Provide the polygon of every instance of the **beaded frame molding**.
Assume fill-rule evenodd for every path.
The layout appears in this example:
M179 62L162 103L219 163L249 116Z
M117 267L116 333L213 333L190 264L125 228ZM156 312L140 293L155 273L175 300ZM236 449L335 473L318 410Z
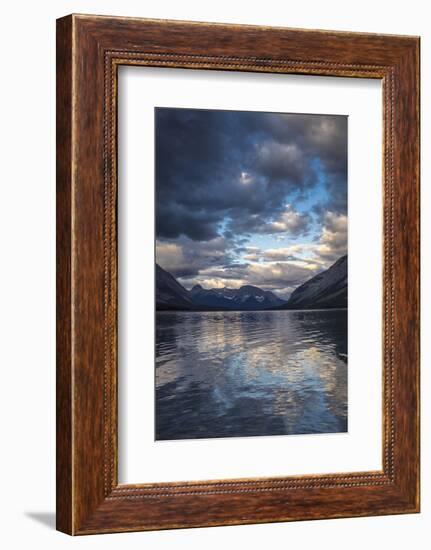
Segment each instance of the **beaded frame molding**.
M405 513L419 512L419 38L414 37L108 17L72 15L57 20L57 529L69 534L82 534ZM117 68L123 65L314 75L382 79L383 88L383 243L383 434L381 471L268 478L126 485L118 483L117 383Z

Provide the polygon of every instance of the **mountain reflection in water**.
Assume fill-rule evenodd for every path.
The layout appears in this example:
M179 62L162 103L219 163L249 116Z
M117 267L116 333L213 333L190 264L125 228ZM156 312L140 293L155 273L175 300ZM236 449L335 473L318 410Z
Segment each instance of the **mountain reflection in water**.
M347 432L347 310L331 310L297 311L283 310L278 311L158 312L156 319L156 439L160 440Z

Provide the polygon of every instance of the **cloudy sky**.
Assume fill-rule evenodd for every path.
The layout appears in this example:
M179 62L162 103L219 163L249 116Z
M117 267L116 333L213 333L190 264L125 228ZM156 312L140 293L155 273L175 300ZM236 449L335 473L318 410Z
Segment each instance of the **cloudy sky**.
M155 110L156 123L156 261L170 272L188 289L199 282L204 288L225 287L237 288L244 284L253 284L286 298L294 288L331 264L347 252L347 117L341 116L159 108Z

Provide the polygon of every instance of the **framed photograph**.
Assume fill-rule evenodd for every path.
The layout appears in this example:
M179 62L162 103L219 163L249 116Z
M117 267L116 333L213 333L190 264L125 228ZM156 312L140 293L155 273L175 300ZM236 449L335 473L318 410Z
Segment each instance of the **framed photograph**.
M72 535L115 532L419 512L419 37L75 15L57 20L57 529Z

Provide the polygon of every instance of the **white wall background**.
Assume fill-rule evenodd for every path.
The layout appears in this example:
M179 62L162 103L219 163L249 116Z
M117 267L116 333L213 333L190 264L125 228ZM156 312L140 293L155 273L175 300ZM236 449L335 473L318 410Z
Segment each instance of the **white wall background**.
M423 338L422 384L423 388L422 426L423 432L422 515L324 521L70 538L54 531L55 363L55 19L72 12L211 21L422 35L422 152L431 150L431 126L429 98L431 94L431 34L427 2L416 0L405 1L393 0L350 2L343 0L305 0L295 3L267 0L263 3L225 0L215 2L162 0L142 2L135 0L62 0L39 2L16 0L3 4L0 35L2 43L2 80L0 90L1 171L0 230L1 259L0 318L2 382L0 386L1 452L0 458L1 476L0 495L1 541L4 548L34 547L47 549L78 548L167 548L208 549L240 545L250 548L287 546L305 548L356 548L385 546L394 550L408 547L427 548L426 536L431 521L430 382L431 339ZM423 304L422 325L425 336L431 329L431 256L431 210L430 163L423 152L422 180Z

